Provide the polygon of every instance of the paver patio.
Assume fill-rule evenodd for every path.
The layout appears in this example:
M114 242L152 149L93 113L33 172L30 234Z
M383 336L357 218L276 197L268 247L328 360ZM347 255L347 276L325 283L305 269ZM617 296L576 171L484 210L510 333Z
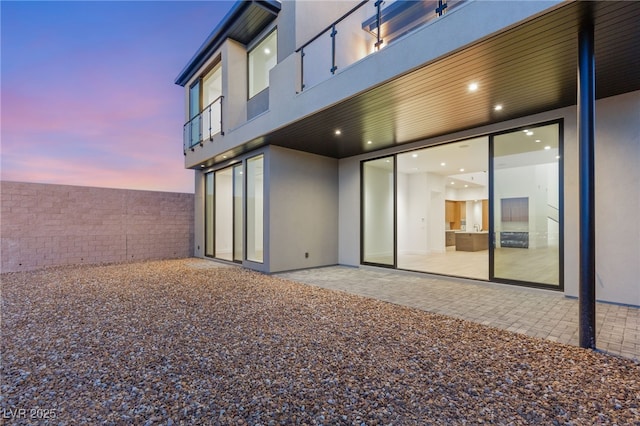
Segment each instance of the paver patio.
M485 325L568 344L578 345L578 299L565 297L561 292L443 277L436 277L423 274L399 271L387 271L380 268L333 266L276 274L284 278L325 288L338 290L468 320ZM604 303L596 303L596 345L599 350L636 360L640 360L640 308Z

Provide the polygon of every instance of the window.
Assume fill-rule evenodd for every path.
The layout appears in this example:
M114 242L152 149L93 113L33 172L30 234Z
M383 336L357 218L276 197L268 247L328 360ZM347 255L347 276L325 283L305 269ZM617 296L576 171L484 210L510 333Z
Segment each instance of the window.
M205 176L205 245L205 256L212 257L214 256L214 185L214 173L207 173Z
M264 202L263 193L264 189L263 172L264 164L263 155L248 159L246 165L247 174L246 179L246 248L247 252L246 256L247 260L262 263L264 259L263 238L263 220Z
M393 156L379 159L362 162L362 248L362 262L381 265L394 266L395 230L395 208L394 204L395 192L394 174L395 170Z
M249 67L249 98L254 96L269 86L269 71L277 64L277 30L274 30L251 50L248 57Z

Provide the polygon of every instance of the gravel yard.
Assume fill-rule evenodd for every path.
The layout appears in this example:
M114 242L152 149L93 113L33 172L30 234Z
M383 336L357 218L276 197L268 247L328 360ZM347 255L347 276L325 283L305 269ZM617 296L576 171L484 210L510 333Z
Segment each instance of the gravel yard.
M5 424L264 424L355 424L359 425L418 424L640 424L640 364L628 360L361 297L307 286L233 267L217 267L215 263L191 259L117 265L56 268L24 273L2 274L2 342L0 413Z

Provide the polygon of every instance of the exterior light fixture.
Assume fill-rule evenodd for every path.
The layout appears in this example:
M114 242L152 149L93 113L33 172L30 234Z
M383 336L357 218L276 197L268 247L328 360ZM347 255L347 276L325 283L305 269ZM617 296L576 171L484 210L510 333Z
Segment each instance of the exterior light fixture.
M552 148L549 146L545 146L544 148L545 150L549 150Z
M477 91L478 87L478 84L474 82L475 83L471 83L468 85L468 89L470 92L474 92Z
M504 107L500 104L496 104L498 105L495 105L494 110L497 111L501 111L503 108Z
M526 132L527 137L528 136L532 136L534 133L534 132L529 130L529 131Z
M335 135L341 135L341 130L338 129L334 131Z
M536 139L535 141L536 143L540 143L542 141L540 139Z
M366 142L368 143L366 144L372 144L372 141L370 140Z
M264 51L265 54L268 55L272 52L270 50L269 48L265 48Z
M414 158L417 158L418 156L418 154L414 154L416 153L412 154L413 159Z

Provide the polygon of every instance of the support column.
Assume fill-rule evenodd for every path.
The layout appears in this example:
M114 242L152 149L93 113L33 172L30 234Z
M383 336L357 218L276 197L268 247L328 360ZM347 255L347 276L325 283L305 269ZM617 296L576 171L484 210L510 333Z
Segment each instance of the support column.
M582 348L596 349L596 336L595 313L596 303L595 284L596 280L595 267L595 180L594 175L595 161L595 74L594 51L594 27L592 14L588 6L579 30L578 57L578 122L579 168L579 317L579 343Z

